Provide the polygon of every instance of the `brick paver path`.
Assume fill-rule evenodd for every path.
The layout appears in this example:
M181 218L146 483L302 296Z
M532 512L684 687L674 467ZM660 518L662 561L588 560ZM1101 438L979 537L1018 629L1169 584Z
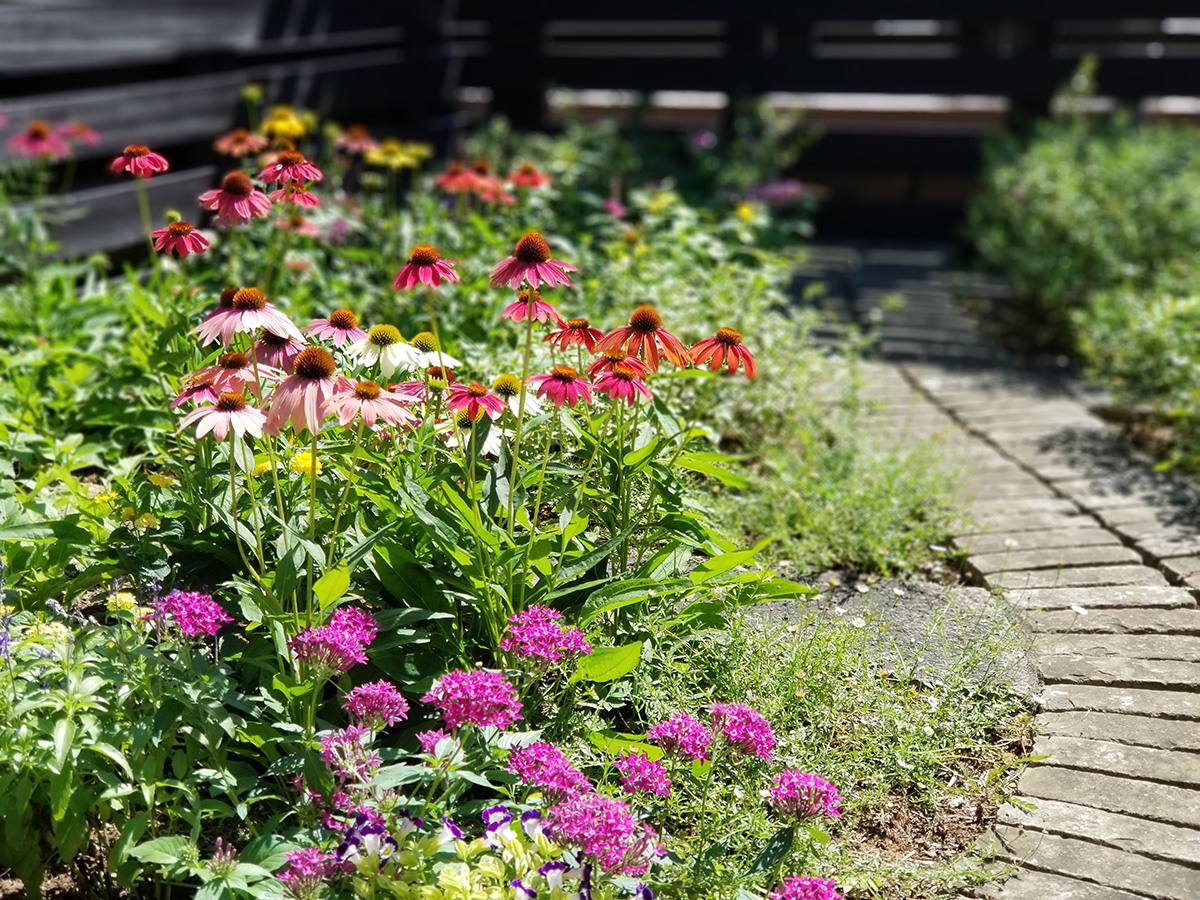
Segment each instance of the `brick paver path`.
M898 360L867 365L867 392L878 404L876 423L900 441L938 437L950 462L963 468L971 519L955 537L980 584L999 587L1026 613L1040 650L1038 666L1043 682L1035 754L1047 757L1029 768L1018 784L1018 799L1000 809L998 824L986 838L998 859L1021 865L1016 875L983 891L999 900L1200 900L1200 615L1193 590L1200 588L1200 497L1194 485L1155 471L1150 461L1129 452L1113 427L1098 419L1065 381L1024 373L974 337L958 343L951 332L962 327L945 275L930 258L900 253L888 257L891 271L875 277L873 289L915 291L922 299L921 313L940 308L954 321L942 328L933 316L919 328L904 328L904 311L885 321L883 345L902 342Z

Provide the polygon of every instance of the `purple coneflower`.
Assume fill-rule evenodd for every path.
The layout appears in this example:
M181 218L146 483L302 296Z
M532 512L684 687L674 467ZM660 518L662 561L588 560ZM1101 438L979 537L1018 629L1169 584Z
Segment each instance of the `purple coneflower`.
M375 382L368 380L355 381L344 376L338 379L337 387L330 400L329 411L337 416L340 425L347 426L359 415L366 427L373 427L378 419L396 426L415 424L419 419L407 408L408 398L385 389Z
M151 151L146 145L127 145L120 157L115 158L110 165L111 171L115 173L128 172L136 176L147 177L155 173L166 171L169 166L167 160L162 156Z
M291 374L294 368L294 361L307 346L305 342L294 335L286 336L278 335L264 327L253 347L255 359L259 362Z
M271 206L270 200L263 192L255 188L248 174L243 171L232 171L224 176L220 188L207 191L199 196L199 202L202 208L217 212L216 221L223 224L238 225L247 222L252 218L265 218L269 213Z
M228 391L220 394L215 404L198 407L187 414L181 421L181 427L186 427L197 422L196 437L200 438L211 432L216 441L224 441L227 434L231 432L239 439L246 433L255 438L261 437L266 418L260 410L248 406L245 397L240 393Z
M353 312L346 308L339 308L330 313L327 319L312 319L305 328L306 333L321 340L331 339L336 347L341 347L346 340L355 341L364 339L368 336L368 332L358 326L357 318Z
M598 341L603 338L604 332L597 328L590 326L589 320L585 318L572 318L566 320L565 324L557 331L552 331L543 338L543 342L547 342L565 352L570 345L579 345L584 347L588 353L592 353Z
M393 285L396 290L409 289L421 284L431 287L437 287L442 280L456 282L460 280L459 275L454 271L455 260L441 258L436 248L430 245L419 245L414 247L407 262L400 268L395 277Z
M611 368L594 381L595 390L607 393L612 400L623 400L629 405L633 405L638 394L648 399L650 395L650 391L647 385L640 379L636 370L622 362L614 364Z
M590 384L578 376L576 370L569 366L557 365L552 368L550 372L536 374L529 377L529 383L539 385L536 393L538 397L549 397L555 406L561 407L565 403L573 408L581 399L585 402L591 402Z
M266 166L259 174L259 180L265 183L276 182L285 183L294 181L305 182L311 182L320 181L323 177L321 171L306 159L303 153L293 150L284 150L277 154L274 161Z
M269 433L278 434L282 427L290 421L293 429L298 433L306 430L313 434L319 432L329 411L329 404L335 388L334 375L336 368L333 358L325 349L317 346L309 346L295 358L293 372L276 387L271 397L265 428Z
M226 346L230 343L234 335L241 332L255 333L264 328L278 335L293 337L303 341L303 336L289 318L266 299L261 290L253 286L237 289L227 298L228 289L222 292L218 308L210 312L191 333L199 336L202 346L220 339Z
M716 334L695 344L690 351L691 358L697 366L711 359L710 370L715 371L725 363L727 374L732 375L741 364L744 368L745 375L748 380L753 379L758 372L752 353L742 345L742 334L733 328L723 327L717 330Z
M627 325L616 328L597 343L597 350L622 349L632 357L643 353L650 370L657 371L660 357L659 344L662 343L662 355L679 368L685 368L690 361L688 350L674 335L663 327L661 316L652 306L643 304L637 307L630 316Z
M550 246L539 232L528 232L516 243L513 255L496 263L491 272L491 286L496 287L506 284L513 289L518 288L524 279L535 289L543 280L549 288L559 283L570 287L572 283L566 271L577 271L573 265L550 258Z
M154 249L168 253L174 251L180 256L185 256L191 253L200 253L209 247L209 241L189 223L185 221L170 222L166 227L152 231L151 236L154 240Z
M484 385L474 382L468 384L459 382L449 387L446 403L447 410L454 411L464 409L473 422L481 411L485 411L494 420L503 413L506 407L505 400L493 393Z
M552 305L542 300L540 291L533 289L522 289L518 294L518 299L505 307L501 314L501 318L509 318L516 322L530 319L543 323L550 319L560 326L566 325L564 321Z

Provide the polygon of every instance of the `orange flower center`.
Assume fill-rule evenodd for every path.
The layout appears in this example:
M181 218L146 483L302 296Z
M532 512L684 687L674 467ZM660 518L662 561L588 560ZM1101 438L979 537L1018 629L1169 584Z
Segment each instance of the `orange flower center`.
M638 377L637 371L628 365L621 363L615 363L611 370L613 375L624 380L633 380Z
M518 292L518 302L528 303L531 299L531 293L529 289L523 289ZM532 302L540 302L541 298L540 291L535 289L532 292Z
M295 166L306 162L305 156L300 152L292 150L285 150L277 154L276 163L285 166Z
M240 197L250 196L254 189L253 184L248 174L243 171L232 171L224 176L221 189L225 193Z
M345 130L345 135L353 139L364 139L369 137L369 133L365 126L358 124L351 124Z
M431 265L440 259L438 252L433 246L427 245L419 245L414 247L410 255L409 263L419 265Z
M225 369L236 370L243 368L247 365L247 358L243 353L237 352L230 352L220 356L218 360L218 365Z
M245 409L247 405L245 398L242 393L227 391L220 394L216 404L217 409L226 412L235 412Z
M357 382L354 393L357 398L364 400L373 400L380 396L382 389L377 383L369 380L365 380Z
M726 327L719 328L714 336L717 341L730 346L741 344L742 340L742 334L734 329Z
M175 236L185 236L193 232L193 226L189 223L182 221L168 223L168 231Z
M238 293L238 289L233 287L227 287L221 291L218 304L219 308L232 308L234 305L234 296Z
M52 130L50 125L47 121L40 119L35 119L28 124L27 131L27 135L32 138L37 139L44 139L50 135Z
M345 330L357 327L357 319L354 313L350 310L346 308L339 308L330 314L327 321L334 327Z
M472 397L481 397L486 396L488 392L488 388L481 384L472 382L467 386L467 394Z
M661 327L662 323L661 317L653 307L648 305L641 305L634 310L629 319L628 326L639 332L652 332Z
M556 379L565 382L572 382L578 379L578 374L574 368L564 365L556 365L551 370L550 374Z
M242 310L260 310L266 307L266 299L262 292L256 287L243 287L235 293L232 302L233 309Z
M526 162L521 165L518 170L521 174L528 175L535 175L539 174L539 170L532 163Z
M517 242L513 255L520 261L526 263L544 263L550 259L550 248L544 237L539 232L528 232Z
M295 360L294 369L296 375L306 379L315 380L329 378L334 374L336 368L333 358L325 349L315 346L310 346L301 352Z
M477 158L472 162L472 169L477 174L485 176L491 174L491 168L489 162L483 157Z
M588 328L590 324L588 319L584 318L573 318L567 320L567 325L569 329L576 330L582 330Z
M456 160L450 162L445 169L445 174L452 175L460 175L464 170L464 164L460 161Z
M627 355L625 351L619 348L602 350L602 357L611 363L617 363L626 359Z
M126 159L130 159L148 155L150 151L146 145L128 145L123 151L123 155Z
M260 338L264 344L273 347L280 348L286 346L291 343L291 338L278 335L268 329L264 328L261 333Z

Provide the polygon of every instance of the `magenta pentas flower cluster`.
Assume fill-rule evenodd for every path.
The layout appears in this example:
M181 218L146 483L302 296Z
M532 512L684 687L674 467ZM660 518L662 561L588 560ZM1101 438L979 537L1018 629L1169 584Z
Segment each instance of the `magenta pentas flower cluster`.
M610 874L641 875L659 850L653 833L643 827L640 831L638 824L623 801L595 793L573 795L550 807L546 820L546 831L557 844L573 847L586 861L599 866Z
M537 741L526 745L515 747L511 750L507 764L508 771L517 776L526 785L541 791L552 802L581 793L590 792L593 788L587 777L574 766L556 745L546 742Z
M396 687L386 680L356 686L344 697L342 706L364 725L377 731L407 718L409 704Z
M334 854L316 847L308 847L302 849L290 851L285 854L288 864L278 877L285 885L290 896L299 900L312 900L320 895L324 882L335 869L336 862Z
M671 783L660 761L649 759L644 752L627 751L619 756L613 763L621 774L621 781L625 790L631 793L641 793L663 797L669 796Z
M434 753L439 742L444 739L451 737L449 732L441 730L430 730L416 733L417 741L423 752L430 754Z
M843 900L837 892L833 881L812 876L789 876L773 891L768 896L768 900Z
M712 739L712 734L698 719L687 713L676 713L667 719L651 727L647 732L647 739L653 742L663 750L666 755L682 759L705 760L709 759L708 747Z
M464 724L479 726L490 725L503 728L521 718L521 705L514 688L500 672L482 669L448 671L435 682L431 689L422 699L439 707L446 726L452 729Z
M785 815L802 819L820 816L839 818L841 797L836 787L816 774L794 769L785 769L774 776L771 786L767 788L767 797Z
M367 659L365 648L376 635L378 628L368 612L354 607L341 607L335 611L323 625L302 629L288 641L288 646L299 659L326 675L344 672L356 664L366 663Z
M191 637L205 634L213 635L220 629L221 625L232 620L218 603L208 593L173 590L157 601L157 612L166 615L184 636Z
M710 711L713 727L722 734L730 747L742 755L754 755L768 760L772 757L775 744L775 738L769 722L753 708L741 703L717 703L710 706Z
M370 739L371 733L367 728L361 725L353 725L323 735L320 740L321 747L320 756L332 773L339 779L357 782L367 781L382 763L378 753L370 749L366 742Z
M584 634L575 627L560 625L561 612L542 605L534 605L523 611L512 614L500 644L501 648L540 664L550 664L565 656L569 657L588 653L592 649Z

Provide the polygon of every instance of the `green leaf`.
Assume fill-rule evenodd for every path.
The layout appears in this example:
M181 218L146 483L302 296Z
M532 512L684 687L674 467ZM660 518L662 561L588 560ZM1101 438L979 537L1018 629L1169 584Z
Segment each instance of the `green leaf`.
M334 566L323 573L313 586L314 595L322 610L326 610L337 600L344 596L350 585L350 577L348 563L343 559Z
M675 591L691 587L691 582L685 579L660 580L654 579L638 579L610 584L592 593L581 609L578 622L581 626L585 626L595 618L603 613L642 602L652 594L668 594Z
M384 790L422 780L430 771L429 767L403 764L382 767L372 779L371 784L376 787Z
M688 575L693 583L700 584L708 581L738 566L748 563L763 549L771 543L771 539L767 539L748 549L721 554L706 560L693 569Z
M783 578L776 577L762 583L756 591L753 597L746 602L751 603L771 600L786 599L800 599L810 597L820 593L819 589Z
M762 872L770 872L779 864L790 850L793 844L795 832L793 826L785 826L770 837L745 874L749 876Z
M164 865L172 865L189 855L189 848L194 849L188 837L181 835L175 835L157 838L130 848L129 855L145 863Z
M659 444L659 440L656 434L648 443L641 447L631 451L625 455L622 462L626 468L634 468L647 459L655 452Z
M714 478L727 486L738 489L745 489L749 487L749 482L742 476L730 470L703 459L698 459L690 454L683 454L675 461L676 465Z
M286 861L286 853L290 850L295 849L295 845L289 842L279 834L267 833L254 838L244 847L239 855L239 859L246 863L252 863L272 872L282 867Z
M587 681L597 683L612 681L622 677L632 671L638 664L642 647L641 641L620 646L599 648L580 658L575 671L571 677L570 682Z
M650 760L661 759L663 752L661 748L641 741L638 736L629 736L610 730L590 731L587 735L589 741L598 749L612 756L616 756L628 750L640 751Z
M66 762L76 730L74 720L70 718L65 718L57 721L54 728L53 738L54 744L54 769L61 772Z

